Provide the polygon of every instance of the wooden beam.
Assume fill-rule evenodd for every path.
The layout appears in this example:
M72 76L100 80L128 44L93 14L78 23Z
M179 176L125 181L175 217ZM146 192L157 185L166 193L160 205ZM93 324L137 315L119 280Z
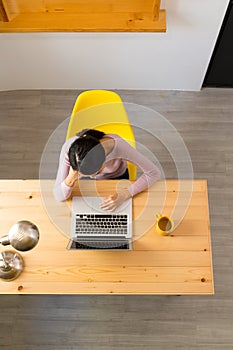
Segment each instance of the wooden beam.
M161 0L153 0L152 15L152 20L154 21L159 19L160 8Z
M166 11L161 9L158 21L152 21L151 13L146 13L134 14L130 13L98 14L68 14L58 13L59 14L52 13L42 14L21 14L19 15L9 23L0 22L0 32L58 32L166 32Z

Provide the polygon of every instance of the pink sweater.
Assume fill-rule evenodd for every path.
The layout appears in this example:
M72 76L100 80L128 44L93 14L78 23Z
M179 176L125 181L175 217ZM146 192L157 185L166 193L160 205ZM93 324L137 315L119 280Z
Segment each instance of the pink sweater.
M103 137L109 137L114 139L115 143L113 150L106 156L105 166L101 172L93 178L97 180L115 178L121 176L125 171L127 167L126 161L130 161L143 171L143 173L133 184L128 187L129 192L133 196L146 189L160 178L160 171L154 164L139 152L128 144L124 139L115 134L108 134ZM69 173L70 164L68 156L69 149L71 145L77 138L76 135L65 142L61 150L58 170L56 180L54 187L54 196L57 201L63 201L70 197L72 191L72 187L66 185L64 181Z

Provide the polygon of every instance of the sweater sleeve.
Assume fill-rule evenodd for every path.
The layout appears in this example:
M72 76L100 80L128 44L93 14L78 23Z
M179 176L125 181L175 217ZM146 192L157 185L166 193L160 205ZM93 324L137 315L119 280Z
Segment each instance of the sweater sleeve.
M68 153L69 147L71 143L71 139L67 140L62 147L59 160L59 165L56 178L55 184L53 189L53 193L56 200L59 201L63 201L69 198L71 194L73 187L68 186L65 184L65 180L69 172L70 166L68 155Z
M135 149L131 146L122 138L118 138L114 140L117 142L117 147L115 148L116 156L129 161L135 164L139 168L144 172L128 189L131 195L133 196L142 191L146 189L150 186L155 182L160 179L160 171L156 165Z

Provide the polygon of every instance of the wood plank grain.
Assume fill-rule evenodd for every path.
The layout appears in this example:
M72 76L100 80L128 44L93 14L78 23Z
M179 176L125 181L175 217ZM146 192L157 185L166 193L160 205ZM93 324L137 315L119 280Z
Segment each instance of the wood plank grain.
M162 192L166 191L168 192L173 191L186 192L191 190L195 192L196 191L205 191L206 187L206 179L196 180L190 181L192 180L160 180L149 187L151 192L155 191L158 192L162 191ZM82 181L81 187L84 192L89 192L94 191L95 188L100 189L103 191L103 180L96 181ZM107 191L114 190L119 183L122 187L127 187L131 183L127 180L123 180L119 181L115 180L110 180L105 184L104 189ZM78 192L76 194L80 193L77 187L73 190ZM141 193L136 196L142 196L145 194Z
M166 190L167 192L171 192L176 191L183 192L190 191L190 187L193 192L201 192L206 191L206 186L207 180L203 179L198 180L179 180L159 180L149 188L151 192L158 192ZM49 191L52 189L55 182L55 180L47 180L29 179L25 180L19 179L15 180L1 179L0 184L0 191L5 191L7 185L7 192L12 192L19 191L17 192L31 191L40 191L41 184ZM130 182L127 180L112 180L104 181L106 180L91 181L85 180L87 181L82 181L82 190L85 192L94 193L95 188L103 193L108 192L115 190L117 185L119 184L122 186L127 187ZM74 189L74 194L81 194L76 185ZM137 197L142 198L145 196L146 191L137 195Z
M159 192L151 192L149 199L147 193L143 193L143 195L134 196L133 201L138 204L136 205L141 208L145 207L143 203L147 206L155 206L158 208L162 206L168 206L173 207L171 206L177 205L183 207L187 205L196 206L203 206L203 202L205 201L206 197L205 192L193 192L190 200L188 195L182 192L180 193L167 192L165 193ZM23 199L21 192L15 193L10 191L8 192L0 193L0 196L4 196L5 204L11 203L13 196L17 201ZM25 191L25 199L27 198L31 199L30 203L37 204L41 199L41 194L38 188L38 192L33 191L33 189L30 191ZM42 193L42 197L46 197L47 200L53 200L52 188L51 191ZM105 196L103 193L99 194L103 197L107 196L109 193L105 192ZM25 200L25 204L27 203Z
M47 282L42 284L39 282L26 282L20 281L20 276L19 279L10 283L4 283L1 287L0 293L6 294L79 294L135 294L133 295L142 294L164 294L168 295L187 294L213 294L212 284L211 282L185 283L91 283L93 282L85 283L76 283L68 282L61 284L61 282Z
M128 0L120 0L116 1L110 0L70 0L67 2L63 0L34 0L33 2L29 2L26 0L17 0L18 6L21 13L55 12L76 13L92 13L131 12L139 12L143 10L144 12L148 12L152 11L152 0L136 0L132 1Z
M26 266L24 270L24 282L42 282L40 283L48 282L75 282L80 283L92 282L133 283L137 282L146 283L191 283L212 281L212 276L211 269L208 267L142 267L127 267L107 265L103 267L97 266L88 266L82 267L74 265L68 265L61 267L54 266L48 267L38 265L37 267Z
M50 247L41 251L37 246L30 255L29 251L21 254L25 260L25 265L32 266L37 266L42 264L42 260L44 266L64 266L64 262L71 264L69 265L84 266L82 265L91 266L95 265L102 266L111 265L120 266L152 266L167 267L171 266L176 267L183 267L187 266L198 267L202 266L206 267L210 266L210 251L135 251L127 252L105 251L65 251L63 246L60 249L52 251Z
M124 12L120 13L79 13L75 14L55 12L20 14L13 19L10 23L0 23L0 32L4 33L19 32L166 32L166 14L165 10L161 10L158 21L153 21L151 17L151 13L147 13L142 11L139 13L135 12L131 13Z
M209 241L207 235L200 236L187 235L161 236L153 231L146 234L139 239L133 241L133 248L136 252L137 250L144 251L156 250L165 251L205 251L209 250ZM42 231L43 235L46 234L46 239L41 238L40 243L40 248L44 250L46 247L50 247L56 250L59 249L63 249L67 246L69 237L66 237L61 234L62 233L51 231L49 227L47 229Z

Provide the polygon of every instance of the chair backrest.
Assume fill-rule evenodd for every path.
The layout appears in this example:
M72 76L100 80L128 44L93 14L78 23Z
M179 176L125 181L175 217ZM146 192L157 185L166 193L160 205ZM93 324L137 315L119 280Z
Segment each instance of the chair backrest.
M122 101L119 95L114 92L105 90L91 90L83 92L79 95L75 103L71 116L67 132L66 139L76 135L80 131L84 129L97 129L106 133L113 133L117 134L127 141L132 147L136 148L135 137ZM136 173L137 169L135 165L129 162L127 162L129 173L129 180L136 180Z

